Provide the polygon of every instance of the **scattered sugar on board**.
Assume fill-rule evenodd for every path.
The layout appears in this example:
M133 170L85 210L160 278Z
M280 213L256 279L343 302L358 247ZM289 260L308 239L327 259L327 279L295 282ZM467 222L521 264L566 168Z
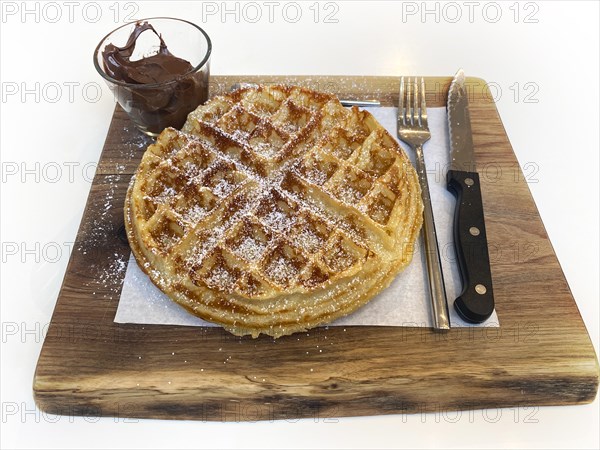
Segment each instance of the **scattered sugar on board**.
M115 232L113 223L109 214L114 206L114 196L122 177L120 173L105 176L103 185L105 189L105 194L100 200L100 214L94 217L83 229L85 233L83 239L80 240L77 250L81 252L86 255L90 250L99 246L104 245L108 242L108 238Z
M109 236L113 236L116 231L110 214L114 206L115 194L118 189L126 168L126 164L116 163L115 168L116 174L104 176L105 193L101 200L100 214L92 219L84 229L86 233L83 239L81 239L77 250L86 255L96 248L104 245L108 242ZM97 290L105 289L104 297L110 297L120 291L121 287L117 280L123 278L127 267L127 259L115 252L104 265L94 264L98 268L99 274L96 283L91 283L87 285L98 284ZM126 136L118 147L121 160L133 160L152 143L153 139L140 132L137 128L126 125L123 129L122 136Z
M123 139L118 147L120 151L120 157L124 159L130 160L135 158L153 142L153 139L139 131L135 126L125 125L122 130Z
M118 281L124 278L128 262L127 258L116 253L111 255L109 260L106 265L93 264L91 268L97 268L99 274L97 280L85 284L89 287L95 286L96 291L93 293L100 291L104 291L103 298L110 298L121 290L121 285Z

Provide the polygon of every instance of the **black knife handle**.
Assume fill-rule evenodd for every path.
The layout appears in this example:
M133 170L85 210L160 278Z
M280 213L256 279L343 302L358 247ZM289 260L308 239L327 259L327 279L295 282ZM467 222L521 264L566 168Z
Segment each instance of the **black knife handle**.
M449 170L447 176L447 188L457 198L454 219L454 243L463 286L462 292L455 301L454 306L458 314L465 320L472 323L480 323L488 319L494 310L494 302L492 282L481 192L479 176L476 172Z

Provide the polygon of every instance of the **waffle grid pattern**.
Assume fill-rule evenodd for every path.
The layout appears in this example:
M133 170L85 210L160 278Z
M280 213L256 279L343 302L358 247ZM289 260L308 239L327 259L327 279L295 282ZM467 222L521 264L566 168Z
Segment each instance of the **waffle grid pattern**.
M319 304L318 290L323 295L321 301L344 295L335 286L340 279L350 284L360 271L379 263L384 269L403 268L410 260L406 244L412 245L420 224L420 195L412 166L393 138L367 112L343 108L335 97L295 86L246 88L214 99L190 114L182 131L167 128L147 151L129 190L126 221L135 256L156 284L191 311L209 320L218 321L235 334L287 334L322 323L352 305L338 300L312 308L310 296Z

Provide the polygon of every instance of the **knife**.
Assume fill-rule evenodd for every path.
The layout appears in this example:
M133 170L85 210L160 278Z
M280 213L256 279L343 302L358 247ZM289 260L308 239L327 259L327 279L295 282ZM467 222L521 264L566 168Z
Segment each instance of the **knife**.
M465 86L465 75L461 68L456 74L450 86L447 105L448 129L449 127L451 160L447 178L447 188L456 198L454 221L454 242L463 288L461 293L454 303L454 308L461 318L471 323L482 323L494 312L494 299L480 182L475 163L467 92Z

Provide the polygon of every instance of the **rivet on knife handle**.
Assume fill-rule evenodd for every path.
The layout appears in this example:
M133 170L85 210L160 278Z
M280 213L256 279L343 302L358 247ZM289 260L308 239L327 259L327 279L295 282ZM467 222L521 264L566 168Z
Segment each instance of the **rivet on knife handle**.
M462 281L463 291L455 301L455 310L465 321L473 323L481 323L490 317L494 310L494 301L488 249L479 177L477 173L453 170L449 170L447 176L447 187L457 198L454 220L454 239L457 259Z

